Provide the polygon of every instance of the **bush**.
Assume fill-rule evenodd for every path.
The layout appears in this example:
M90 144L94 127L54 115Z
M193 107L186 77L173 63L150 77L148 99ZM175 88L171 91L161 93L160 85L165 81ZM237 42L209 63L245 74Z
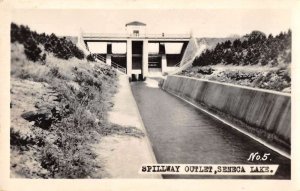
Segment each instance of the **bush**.
M21 71L19 75L17 76L21 79L29 79L31 76L27 70L21 69Z
M28 38L32 38L31 32L28 26L26 26L20 25L20 27L17 25L13 23L11 25L11 42L15 42L16 41L21 43L22 45Z
M24 50L26 57L30 60L35 62L42 59L42 56L40 55L42 51L37 45L37 42L35 41L31 38L29 38L29 40L28 38L24 44L24 46L25 50Z
M50 69L50 76L54 77L61 78L61 74L59 72L59 68L56 66L52 67Z
M46 61L46 53L43 53L43 54L40 59L41 60L44 65Z
M74 56L68 47L64 45L61 41L58 41L56 44L56 45L53 50L54 55L59 58L67 60L70 58L72 58Z
M87 60L93 62L97 61L96 60L93 54L89 54L87 57Z
M11 41L12 43L18 41L19 37L19 29L17 25L13 23L11 25L11 33L10 31L11 37Z
M79 49L75 46L72 46L71 50L74 56L79 59L84 59L85 55L83 51Z

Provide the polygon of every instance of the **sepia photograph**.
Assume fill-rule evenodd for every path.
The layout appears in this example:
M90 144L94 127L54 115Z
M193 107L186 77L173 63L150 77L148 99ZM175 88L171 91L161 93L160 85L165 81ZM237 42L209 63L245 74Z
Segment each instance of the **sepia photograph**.
M31 8L11 7L7 31L9 79L7 83L9 99L8 122L0 127L7 129L8 151L7 159L9 181L24 181L49 179L54 180L91 180L95 181L108 180L129 180L167 181L164 179L202 181L267 181L286 181L290 184L293 179L293 149L295 141L292 108L295 100L292 95L297 91L292 85L296 84L292 45L294 41L293 13L291 8L204 8L132 8L122 9L97 7L83 8ZM176 187L174 182L172 191Z

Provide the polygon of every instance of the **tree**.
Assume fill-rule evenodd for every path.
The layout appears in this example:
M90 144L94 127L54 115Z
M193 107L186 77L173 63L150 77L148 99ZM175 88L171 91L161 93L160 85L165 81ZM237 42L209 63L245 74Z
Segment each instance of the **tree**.
M236 49L240 48L242 44L240 40L238 39L237 39L233 41L233 47Z
M266 36L263 32L259 31L253 31L249 34L245 35L245 36L250 44L252 44L256 43L260 41L262 41L266 39Z
M16 23L11 23L11 41L12 43L18 41L19 37L19 29L18 25L14 24Z
M42 52L40 48L37 46L37 42L35 41L31 38L29 38L29 40L28 38L24 44L25 51L24 49L25 54L28 59L33 61L35 62L41 59L43 57L39 54Z
M291 63L291 29L286 32L282 32L278 35L274 37L271 33L267 38L263 32L257 31L253 31L249 34L245 35L242 39L237 39L232 42L228 40L222 43L218 43L214 49L204 51L199 57L194 60L193 66L198 66L211 65L219 63L241 65L239 64L248 65L254 65L260 63L264 65L268 64L277 65L280 60L282 60L286 63Z
M226 49L231 48L231 41L227 40L228 41L225 41L223 48Z
M273 40L273 38L274 38L272 34L269 34L268 39L269 40Z

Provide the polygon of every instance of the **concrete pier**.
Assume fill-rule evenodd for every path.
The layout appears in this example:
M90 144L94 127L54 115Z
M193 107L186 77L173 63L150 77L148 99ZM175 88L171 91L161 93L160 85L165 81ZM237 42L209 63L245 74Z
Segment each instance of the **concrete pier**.
M107 65L111 65L111 54L107 54L106 57L106 63Z
M142 74L143 78L146 78L148 75L148 40L143 40L143 54L142 69Z
M167 63L166 56L164 53L162 56L162 62L161 60L162 68L162 75L165 71L166 72L167 67Z
M132 71L132 40L127 40L127 51L126 55L127 53L126 58L127 62L126 64L127 74L130 78L131 77Z

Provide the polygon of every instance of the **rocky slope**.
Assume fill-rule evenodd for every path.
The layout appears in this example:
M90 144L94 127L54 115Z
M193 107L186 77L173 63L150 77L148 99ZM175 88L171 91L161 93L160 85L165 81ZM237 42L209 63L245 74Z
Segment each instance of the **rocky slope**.
M215 81L251 87L279 91L287 93L291 93L291 73L290 66L275 67L265 66L242 66L224 65L220 64L218 65L199 67L191 67L181 72L180 75L182 75Z

